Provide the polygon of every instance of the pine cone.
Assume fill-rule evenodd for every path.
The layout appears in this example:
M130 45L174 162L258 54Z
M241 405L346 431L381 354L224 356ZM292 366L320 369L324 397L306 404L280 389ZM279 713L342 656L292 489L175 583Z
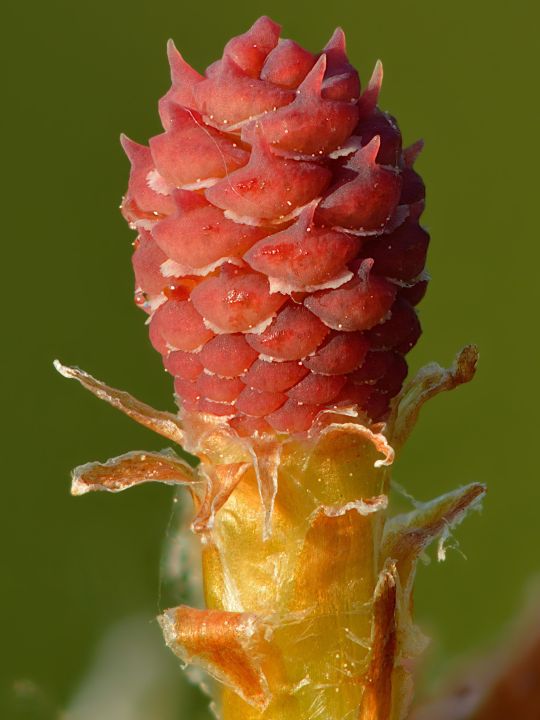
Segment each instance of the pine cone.
M219 416L241 435L307 431L322 410L354 406L368 422L386 419L391 399L399 392L407 372L406 355L422 333L415 309L426 288L424 266L429 238L418 222L424 205L424 185L412 166L422 144L404 150L396 120L376 107L383 73L379 62L363 93L357 73L347 59L344 34L339 28L321 53L313 54L292 41L279 39L280 26L263 16L245 33L227 43L222 58L200 75L185 62L172 43L168 44L173 86L158 104L164 131L143 147L124 137L122 143L133 165L128 190L121 208L126 219L139 233L133 258L136 280L136 302L150 314L150 338L174 379L180 409Z

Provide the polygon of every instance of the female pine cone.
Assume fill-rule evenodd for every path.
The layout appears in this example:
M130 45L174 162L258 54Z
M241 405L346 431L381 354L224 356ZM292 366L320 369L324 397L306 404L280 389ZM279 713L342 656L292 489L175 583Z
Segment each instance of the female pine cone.
M379 62L363 92L358 74L347 59L344 34L338 28L321 54L312 54L293 41L279 38L280 26L263 16L245 33L228 41L221 59L209 66L203 76L189 66L170 41L168 50L173 86L158 104L164 132L143 146L123 137L122 144L132 164L128 190L122 204L123 215L138 232L133 259L136 281L136 301L150 316L150 338L174 379L180 410L219 416L241 435L307 431L322 410L354 406L366 420L383 421L408 372L405 357L422 333L415 309L427 286L424 267L429 237L419 223L425 192L422 180L412 167L422 143L404 149L395 119L377 107L383 71Z

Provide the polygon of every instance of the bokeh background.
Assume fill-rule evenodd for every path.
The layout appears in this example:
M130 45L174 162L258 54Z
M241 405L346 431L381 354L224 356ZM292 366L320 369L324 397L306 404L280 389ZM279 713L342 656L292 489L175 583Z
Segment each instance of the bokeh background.
M413 0L299 2L142 0L7 2L3 8L4 42L2 181L4 185L2 272L4 292L2 371L3 429L1 551L2 718L101 720L175 720L207 717L197 692L186 686L173 656L162 646L153 618L165 603L160 565L164 538L171 525L171 489L145 486L126 494L69 497L69 471L74 465L136 449L161 449L165 443L53 372L53 357L79 366L160 408L173 408L171 385L147 339L142 313L132 304L131 235L117 211L129 168L117 141L121 130L140 142L160 131L156 102L170 84L164 46L169 36L199 71L217 57L229 36L244 31L259 14L269 14L284 25L283 33L314 50L322 47L337 24L346 28L351 58L366 80L377 57L383 58L386 72L381 106L397 116L407 143L423 136L427 146L418 164L428 187L426 222L433 235L429 266L433 281L421 309L425 335L411 356L413 370L433 359L448 365L461 345L474 340L481 348L481 366L475 383L434 401L426 410L396 469L396 478L417 498L426 499L464 483L481 479L490 485L483 515L470 517L457 533L462 553L450 551L446 564L420 568L416 597L418 620L434 639L426 664L426 686L473 649L490 644L517 610L530 579L539 572L538 373L538 88L533 70L537 51L538 5L532 1L492 2ZM101 708L86 704L93 682L105 699Z

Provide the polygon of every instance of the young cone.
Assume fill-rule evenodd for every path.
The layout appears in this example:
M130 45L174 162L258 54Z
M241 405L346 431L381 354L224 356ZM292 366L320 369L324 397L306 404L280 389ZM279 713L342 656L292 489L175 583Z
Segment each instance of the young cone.
M396 121L376 106L383 73L380 62L363 92L358 75L347 59L343 32L338 29L322 52L316 55L279 36L279 26L263 16L244 34L228 42L222 57L201 75L188 66L171 42L169 49L173 86L159 104L165 132L150 139L149 148L122 139L133 168L121 211L138 234L135 253L136 300L150 315L150 338L173 377L181 415L199 412L221 418L242 437L308 432L322 412L354 407L365 423L383 421L408 372L405 357L421 335L415 306L427 288L424 267L429 237L419 224L424 202L424 185L412 167L420 145L404 150Z
M130 453L107 463L83 465L74 472L74 494L100 489L116 492L149 480L188 485L196 508L192 528L201 541L206 608L169 608L160 618L167 643L184 662L199 664L224 685L218 701L224 720L346 720L395 720L405 717L411 696L408 665L424 644L409 615L416 558L434 538L442 537L484 493L479 484L463 488L405 515L388 519L389 468L426 398L471 379L476 365L476 350L466 347L451 370L429 365L402 391L407 372L406 355L422 333L415 308L426 291L425 261L429 237L420 224L425 187L412 166L422 143L403 149L397 122L377 106L383 71L379 62L365 89L347 57L343 32L338 28L322 52L314 54L279 36L280 28L266 16L227 44L222 57L200 76L169 43L172 87L158 104L164 131L144 146L122 138L133 167L121 211L138 234L133 258L136 302L149 314L150 339L173 377L179 413L160 413L77 370L58 365L58 369L147 426L176 441L201 461L194 471L173 454Z

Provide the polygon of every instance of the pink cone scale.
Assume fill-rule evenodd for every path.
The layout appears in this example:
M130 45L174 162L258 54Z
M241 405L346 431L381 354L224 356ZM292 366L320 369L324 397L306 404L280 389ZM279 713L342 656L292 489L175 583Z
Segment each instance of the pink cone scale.
M245 33L227 42L222 57L201 74L187 64L171 41L167 47L173 85L158 104L164 131L144 146L123 137L121 141L132 167L121 211L131 227L138 232L133 258L136 303L149 315L150 339L173 378L180 412L215 414L241 435L307 432L322 411L353 406L366 421L383 421L408 372L405 357L422 333L416 309L427 288L425 265L429 236L420 224L426 190L413 165L422 143L404 149L396 120L377 106L383 71L379 62L365 88L347 57L343 32L338 28L323 51L315 54L280 36L280 26L263 16Z

